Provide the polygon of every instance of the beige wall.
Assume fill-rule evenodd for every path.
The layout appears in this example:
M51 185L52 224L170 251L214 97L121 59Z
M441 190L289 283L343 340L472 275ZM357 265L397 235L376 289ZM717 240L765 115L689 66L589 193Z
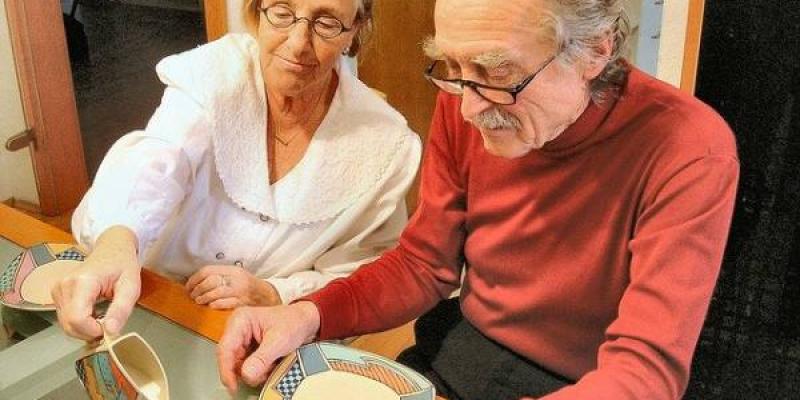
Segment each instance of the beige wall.
M13 153L6 151L4 145L7 138L25 129L25 122L13 58L7 18L4 0L0 0L0 202L11 197L39 204L31 157L29 150L21 150Z
M666 81L677 87L680 87L682 70L684 59L684 44L685 46L689 9L689 0L673 0L669 1L665 1L662 18L662 29L659 48L658 61L658 70L657 75L659 79Z

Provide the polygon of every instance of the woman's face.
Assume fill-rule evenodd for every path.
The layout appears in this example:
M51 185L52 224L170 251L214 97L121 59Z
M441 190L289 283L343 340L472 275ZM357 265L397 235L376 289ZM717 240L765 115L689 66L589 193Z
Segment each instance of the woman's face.
M278 7L275 15L285 16L292 12L297 18L307 18L312 21L321 18L320 22L329 21L331 17L340 21L344 27L353 29L328 40L315 33L311 22L301 19L293 25L283 28L277 27L270 23L263 12L259 13L258 37L262 74L266 83L270 90L285 96L297 96L309 89L318 89L328 81L338 57L351 42L358 28L354 22L357 12L358 0L263 0L260 5L263 10L269 7Z

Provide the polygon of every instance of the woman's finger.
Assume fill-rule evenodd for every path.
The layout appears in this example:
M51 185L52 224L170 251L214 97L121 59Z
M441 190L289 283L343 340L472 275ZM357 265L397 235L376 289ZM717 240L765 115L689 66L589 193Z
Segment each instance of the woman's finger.
M191 293L197 285L208 278L217 275L232 275L237 272L238 268L224 265L209 265L200 269L191 276L190 276L185 285L187 292Z
M122 275L117 281L114 286L114 291L112 300L107 310L105 318L105 326L109 333L113 335L118 335L127 321L135 306L140 294L141 286L139 271L132 271Z
M241 306L241 302L238 298L234 297L225 297L227 298L222 298L212 301L208 304L210 308L215 309L231 309Z
M58 316L64 330L71 336L86 340L91 340L96 338L102 336L102 331L93 316L94 305L96 300L101 294L101 286L98 280L87 277L77 276L63 281L60 294L62 302L57 308L58 312Z
M214 290L224 286L225 280L222 275L216 274L207 276L204 280L197 284L194 288L190 293L191 298L197 301L198 297L205 295Z
M192 275L190 276L185 285L186 290L191 293L194 288L208 277L214 273L213 266L205 266L200 269Z
M229 287L220 285L206 292L201 295L194 298L194 300L197 304L201 304L203 305L208 304L216 300L231 297L231 291Z

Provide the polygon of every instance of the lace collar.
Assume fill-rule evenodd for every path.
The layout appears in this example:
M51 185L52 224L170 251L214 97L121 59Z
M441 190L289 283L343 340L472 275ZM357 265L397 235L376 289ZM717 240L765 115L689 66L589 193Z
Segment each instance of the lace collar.
M314 135L304 156L290 172L275 184L270 185L266 151L266 103L263 80L260 71L258 45L251 36L241 35L227 35L223 40L237 41L238 46L229 46L228 51L239 52L239 57L221 56L213 74L222 78L224 83L216 86L217 94L209 97L211 115L213 152L217 171L226 193L234 203L247 210L263 214L279 221L298 224L312 223L334 217L344 211L383 180L395 156L411 133L404 118L351 73L343 57L337 63L336 72L339 76L339 84L328 112Z

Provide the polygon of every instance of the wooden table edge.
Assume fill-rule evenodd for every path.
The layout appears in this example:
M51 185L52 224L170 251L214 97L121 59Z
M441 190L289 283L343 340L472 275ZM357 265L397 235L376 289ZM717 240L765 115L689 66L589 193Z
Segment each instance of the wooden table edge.
M227 319L230 315L231 311L216 310L197 304L190 298L181 284L170 280L148 269L142 269L141 277L142 283L138 305L217 343L223 334ZM67 233L7 206L0 204L0 235L19 246L27 248L42 242L69 243L75 243L74 237Z

